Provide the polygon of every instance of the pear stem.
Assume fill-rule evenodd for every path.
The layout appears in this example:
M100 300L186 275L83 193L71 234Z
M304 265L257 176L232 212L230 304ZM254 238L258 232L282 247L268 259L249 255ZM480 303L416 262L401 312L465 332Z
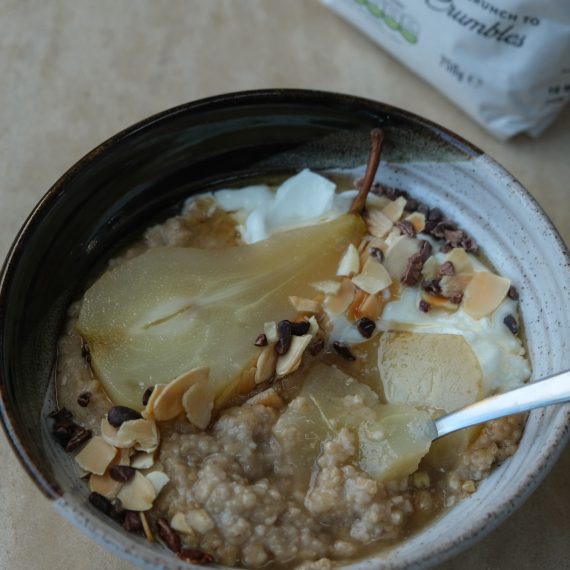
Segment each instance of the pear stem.
M360 186L359 191L352 204L350 213L360 214L364 211L368 194L373 184L380 161L382 148L384 140L384 133L380 128L375 128L370 132L371 140L371 148L369 153L367 166L364 178Z

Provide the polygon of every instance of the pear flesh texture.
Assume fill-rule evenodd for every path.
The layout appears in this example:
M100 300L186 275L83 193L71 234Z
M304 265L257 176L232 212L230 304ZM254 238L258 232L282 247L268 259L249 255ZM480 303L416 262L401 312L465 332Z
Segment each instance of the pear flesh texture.
M216 405L221 407L228 394L247 390L251 385L239 386L248 377L243 371L254 366L259 350L253 343L265 322L291 318L295 313L288 300L289 295L311 297L315 293L309 283L332 278L335 274L339 260L349 244L358 244L365 231L365 224L358 215L348 214L329 222L280 233L258 243L216 250L175 247L154 248L108 271L86 292L76 328L89 345L92 367L113 403L141 409L142 394L149 385L168 382L192 368L206 366L210 368L209 384L217 398Z
M309 480L316 461L320 455L323 443L331 438L343 428L347 428L357 435L359 451L354 463L373 478L382 482L406 477L416 470L421 460L427 453L436 434L435 426L428 412L409 406L386 405L381 403L376 393L369 388L338 369L320 363L312 366L308 372L297 401L293 401L277 422L273 431L290 463L294 465L301 479Z

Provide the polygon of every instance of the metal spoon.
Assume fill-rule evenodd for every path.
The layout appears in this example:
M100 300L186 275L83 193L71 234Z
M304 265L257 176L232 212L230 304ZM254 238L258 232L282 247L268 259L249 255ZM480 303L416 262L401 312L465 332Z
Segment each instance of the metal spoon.
M450 433L491 420L541 407L570 402L570 371L566 371L532 383L511 391L484 399L478 402L443 416L434 421L437 434L433 439L438 439Z

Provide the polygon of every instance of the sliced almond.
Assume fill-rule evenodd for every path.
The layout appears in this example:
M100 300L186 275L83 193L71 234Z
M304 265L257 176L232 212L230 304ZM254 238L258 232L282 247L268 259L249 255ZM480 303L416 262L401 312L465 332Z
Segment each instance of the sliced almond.
M154 536L147 518L144 512L138 512L143 528L143 529L145 536L149 542L153 542L154 540Z
M155 471L148 473L144 476L150 481L154 488L157 496L158 496L164 487L170 482L170 478L164 472L160 471Z
M357 320L360 316L360 308L366 299L368 295L366 292L358 288L357 289L353 301L346 311L346 315L349 320Z
M251 405L263 405L267 407L271 407L276 409L280 409L284 406L284 402L282 399L273 388L268 388L262 392L258 393L244 403Z
M438 308L445 309L450 311L454 311L458 309L459 305L451 302L447 298L437 295L433 295L423 290L421 294L422 299L428 303L431 306Z
M255 383L258 384L262 383L273 377L275 373L278 356L275 350L275 345L269 345L263 348L258 358L255 374Z
M317 319L313 316L312 316L308 319L309 325L309 329L308 334L314 336L318 333L320 328Z
M331 294L333 295L338 293L340 289L341 285L340 281L328 280L314 283L310 285L318 291L327 294Z
M279 357L277 361L276 372L277 376L284 376L290 374L299 368L304 352L312 340L312 335L308 334L301 336L293 336L289 350L285 355Z
M99 475L103 475L109 465L113 460L118 452L113 446L109 444L100 436L93 436L87 443L79 453L75 456L75 460L81 468L88 472Z
M153 467L154 463L154 453L138 452L131 459L130 465L134 468L139 469L148 469Z
M475 273L473 278L465 289L462 306L465 312L475 319L479 319L493 312L501 303L505 299L511 284L510 280L486 271Z
M392 282L392 278L390 276L384 265L373 259L369 259L365 264L361 273L353 277L352 280L355 285L365 292L373 295L390 286Z
M384 266L393 280L399 282L404 274L411 256L419 251L419 241L403 235L396 239L386 252L384 262Z
M419 212L414 212L407 216L405 220L409 221L414 227L417 233L421 233L425 228L425 224L426 220L425 215Z
M389 233L393 226L393 221L381 211L377 210L369 210L366 214L366 221L368 230L373 237L380 238L384 238Z
M123 422L118 431L118 441L133 442L131 445L138 451L143 451L149 453L153 453L158 447L160 438L158 429L154 420L140 419Z
M462 248L454 248L445 255L444 261L448 261L452 263L456 274L463 273L473 273L473 265L466 251Z
M345 312L354 299L355 293L355 286L349 279L345 279L342 283L339 292L335 295L328 295L325 299L324 305L327 311L332 314L341 314Z
M366 205L367 209L378 209L380 210L386 206L391 200L385 196L380 196L371 192L367 195Z
M143 475L138 471L136 471L134 477L123 485L117 496L123 507L128 510L137 511L147 511L151 509L156 498L156 492L152 483Z
M156 400L164 389L166 385L164 384L156 384L153 390L142 413L143 418L154 419L154 408Z
M194 530L201 534L205 534L211 530L216 526L208 514L204 509L191 509L186 514L186 520L189 526Z
M198 428L202 430L206 429L210 422L214 404L214 400L212 392L206 382L198 382L189 388L184 394L182 400L182 404L189 422Z
M171 528L185 535L194 536L194 531L188 524L185 514L178 512L172 518L170 522Z
M184 411L182 404L182 395L194 384L200 381L207 382L209 374L209 367L198 367L187 372L181 375L166 385L156 400L154 406L154 416L157 421L167 421L173 419Z
M276 343L279 338L277 330L277 323L273 321L264 323L264 333L266 336L268 343Z
M383 308L384 304L380 299L379 295L368 295L364 301L361 305L359 309L360 317L366 317L374 321L375 321L379 318Z
M316 314L322 311L322 307L320 303L314 300L309 299L296 296L289 296L289 300L294 309L299 312L310 313Z
M407 202L404 197L400 197L395 200L390 202L382 209L382 213L393 222L398 221L402 215Z
M102 475L92 474L89 479L89 491L98 493L110 500L115 499L121 488L123 483L115 480L111 478L108 472L106 472Z
M423 265L421 273L424 280L432 280L436 278L438 273L439 268L439 264L437 260L434 256L430 256Z
M115 447L130 447L135 443L133 442L128 445L121 446L118 436L118 428L113 427L108 421L106 416L104 416L101 421L100 427L101 433L101 437L109 444Z
M460 273L449 276L443 276L440 280L440 288L443 297L452 298L459 295L463 295L474 274L470 273Z
M337 270L337 276L345 276L349 277L359 272L360 266L359 254L357 248L352 244L350 244L342 257Z

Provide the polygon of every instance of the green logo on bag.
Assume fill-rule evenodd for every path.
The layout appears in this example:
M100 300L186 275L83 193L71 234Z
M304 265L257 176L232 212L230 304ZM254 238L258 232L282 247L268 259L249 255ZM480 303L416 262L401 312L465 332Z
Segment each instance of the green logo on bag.
M419 26L416 20L408 14L404 13L395 3L390 0L353 0L357 3L365 7L371 15L383 21L387 27L399 33L409 44L416 44L418 40L419 30Z

